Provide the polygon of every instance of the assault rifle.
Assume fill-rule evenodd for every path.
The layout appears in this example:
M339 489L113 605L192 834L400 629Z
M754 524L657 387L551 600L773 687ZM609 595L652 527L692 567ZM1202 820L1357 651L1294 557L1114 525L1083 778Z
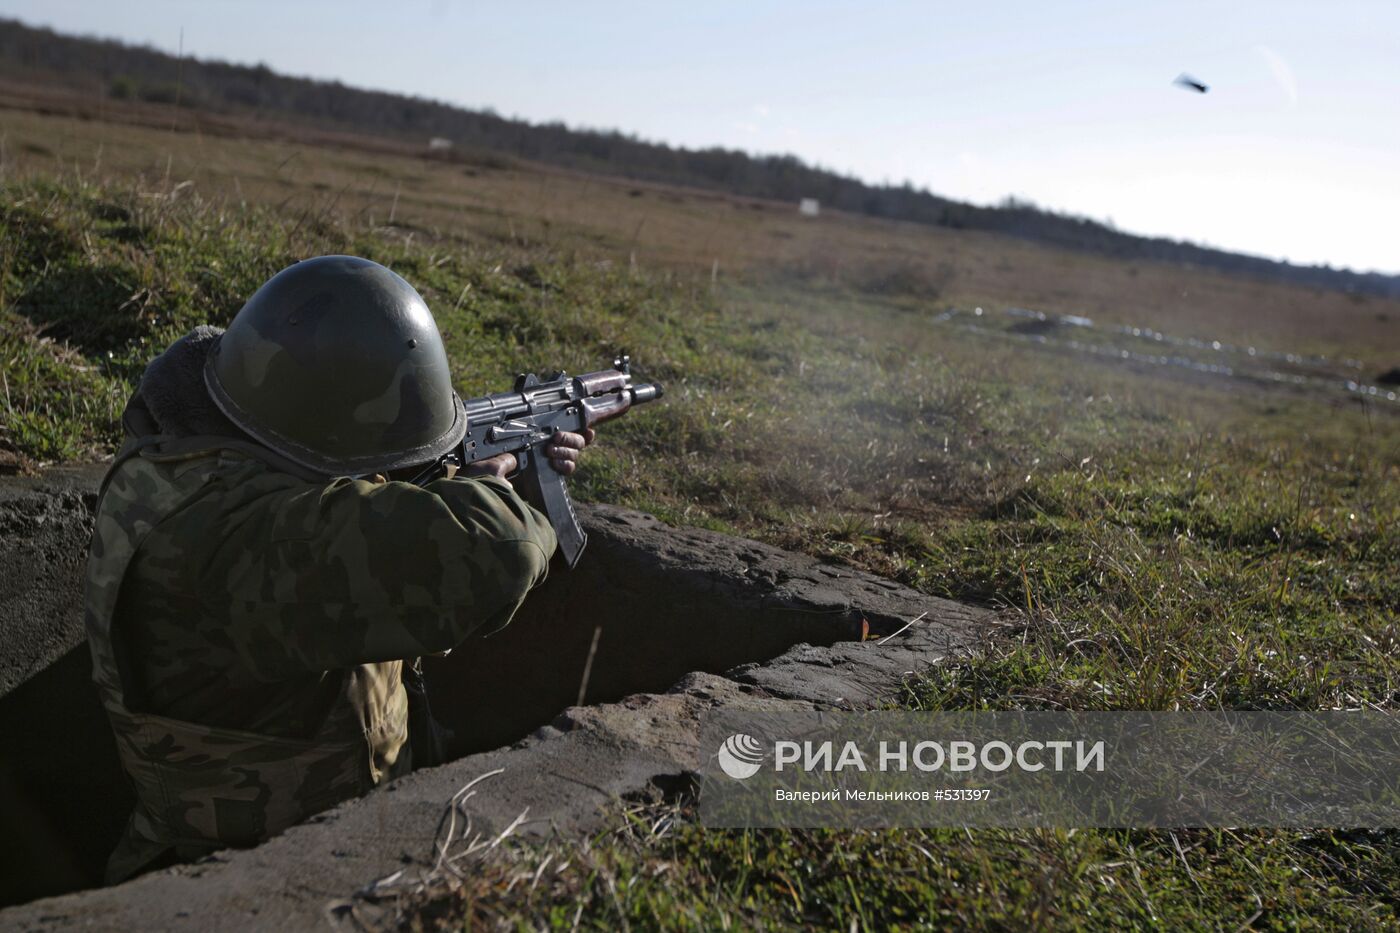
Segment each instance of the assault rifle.
M616 359L612 369L572 377L561 371L542 381L536 374L519 374L512 390L464 401L468 430L460 445L411 480L421 486L446 474L450 465L462 469L474 462L507 453L515 455L519 471L510 478L523 497L547 516L558 538L559 549L568 567L574 568L588 539L579 525L562 475L550 467L542 449L558 430L581 433L586 429L624 414L634 406L653 401L663 396L663 387L657 383L633 384L629 356Z

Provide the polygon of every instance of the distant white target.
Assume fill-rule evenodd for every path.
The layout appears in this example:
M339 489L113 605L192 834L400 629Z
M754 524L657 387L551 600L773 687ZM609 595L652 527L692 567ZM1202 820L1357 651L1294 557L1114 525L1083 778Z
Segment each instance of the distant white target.
M751 777L759 771L764 758L763 747L758 740L748 734L738 733L732 735L723 742L718 752L717 757L721 768L726 775L737 780L744 780Z

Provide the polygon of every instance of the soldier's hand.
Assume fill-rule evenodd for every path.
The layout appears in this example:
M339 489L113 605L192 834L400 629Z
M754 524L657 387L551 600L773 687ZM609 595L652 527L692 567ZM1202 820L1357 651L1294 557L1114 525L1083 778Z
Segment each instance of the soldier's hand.
M597 433L590 428L581 433L556 431L549 444L544 447L544 455L549 461L553 469L566 476L575 472L580 451L595 439ZM518 462L513 454L502 454L497 456L472 463L463 471L463 475L486 475L506 479L518 469Z
M544 452L552 467L558 472L566 476L576 471L579 455L583 448L592 443L596 436L594 429L588 428L581 434L572 432L556 431L549 445L545 447Z
M462 471L463 475L493 476L498 478L505 479L517 470L518 464L514 454L506 453L497 456L473 462Z

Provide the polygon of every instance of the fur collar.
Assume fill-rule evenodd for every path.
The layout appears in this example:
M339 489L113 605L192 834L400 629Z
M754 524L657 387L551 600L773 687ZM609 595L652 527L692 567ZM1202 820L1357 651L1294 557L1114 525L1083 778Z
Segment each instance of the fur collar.
M225 416L214 403L205 387L203 371L208 354L217 343L223 332L220 328L201 325L175 343L149 363L122 419L127 431L138 436L157 433L176 437L195 436L215 436L247 439L247 435Z

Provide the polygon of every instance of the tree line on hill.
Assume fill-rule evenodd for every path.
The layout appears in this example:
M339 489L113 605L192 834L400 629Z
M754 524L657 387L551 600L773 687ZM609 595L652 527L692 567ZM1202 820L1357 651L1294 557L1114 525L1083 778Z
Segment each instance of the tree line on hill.
M641 180L691 186L759 198L792 201L814 197L824 206L860 214L959 229L988 231L1115 258L1190 264L1262 279L1370 294L1400 296L1400 277L1320 266L1300 266L1164 238L1136 236L1091 219L1044 210L1028 202L1009 198L998 206L983 207L951 200L912 185L873 185L807 164L791 155L759 156L722 148L683 149L617 132L572 128L558 122L537 124L420 98L277 74L265 65L249 66L176 57L156 50L108 40L67 36L0 18L0 76L48 82L91 93L230 114L278 118L421 144L438 137L468 149L493 151L528 160Z

